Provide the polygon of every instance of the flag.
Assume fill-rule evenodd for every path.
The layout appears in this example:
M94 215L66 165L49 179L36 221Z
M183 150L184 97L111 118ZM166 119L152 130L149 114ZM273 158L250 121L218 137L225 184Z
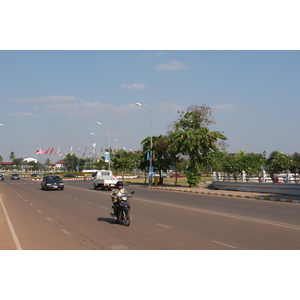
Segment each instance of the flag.
M113 150L116 151L118 150L118 146L115 146L117 147Z
M42 154L43 152L41 148L37 148L39 149L35 149L37 150L33 152L36 154Z

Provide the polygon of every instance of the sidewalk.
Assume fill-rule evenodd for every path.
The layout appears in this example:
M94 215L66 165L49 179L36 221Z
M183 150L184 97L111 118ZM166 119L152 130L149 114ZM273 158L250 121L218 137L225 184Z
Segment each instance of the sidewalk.
M245 192L239 191L217 190L212 190L207 187L207 183L197 188L192 188L181 186L152 186L148 187L148 185L143 184L139 185L135 184L128 184L132 187L150 188L151 189L165 190L177 192L192 193L208 195L222 196L242 198L252 199L259 200L263 200L281 202L295 203L300 204L300 197L291 195L273 194L267 193Z

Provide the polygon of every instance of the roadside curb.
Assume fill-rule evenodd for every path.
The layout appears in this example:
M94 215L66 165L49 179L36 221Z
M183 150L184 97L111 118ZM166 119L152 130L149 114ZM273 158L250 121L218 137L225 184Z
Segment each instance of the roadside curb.
M238 194L222 192L209 192L194 190L192 190L184 188L161 187L157 187L149 186L151 187L146 186L134 185L129 185L132 187L138 187L154 189L171 191L189 193L201 194L206 195L223 196L241 198L249 199L262 200L291 203L300 204L300 200L290 199L281 198L277 197L261 196L255 196L247 194Z

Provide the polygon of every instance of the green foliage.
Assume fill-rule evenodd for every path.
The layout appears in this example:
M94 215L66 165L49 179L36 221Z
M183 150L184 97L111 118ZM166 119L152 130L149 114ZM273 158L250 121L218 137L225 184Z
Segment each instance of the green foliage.
M77 166L78 166L78 159L79 161L78 157L77 157L73 154L68 153L64 159L66 163L66 167L68 171L68 172L75 171Z
M300 169L300 153L295 152L294 154L290 156L291 160L290 167L290 171L293 175L295 182L295 183L299 183Z
M289 156L287 155L277 151L273 151L270 155L266 162L266 172L269 173L274 183L275 181L275 175L278 174L282 173L289 169L291 165L291 160Z
M185 170L186 177L187 175L187 180L190 187L194 187L198 185L199 185L201 178L201 174L198 172L196 172L192 170L187 170L186 172Z
M219 132L209 130L208 125L214 123L211 109L205 105L200 106L194 105L187 109L187 113L181 112L178 122L174 123L174 131L169 134L168 145L169 143L169 150L188 157L188 167L186 172L190 186L194 186L198 184L201 177L200 170L206 165L212 162L215 155L220 151L217 145L218 141L227 139L224 135Z
M259 173L265 163L265 160L261 154L248 154L241 150L237 153L233 154L223 153L217 157L218 163L214 163L214 167L219 167L216 170L227 173L232 174L237 181L238 175L245 171L248 176Z
M125 171L130 171L136 168L138 158L140 157L133 152L129 152L122 150L118 150L112 157L112 161L114 169L118 172L118 170L119 170L123 171L122 172L123 175Z

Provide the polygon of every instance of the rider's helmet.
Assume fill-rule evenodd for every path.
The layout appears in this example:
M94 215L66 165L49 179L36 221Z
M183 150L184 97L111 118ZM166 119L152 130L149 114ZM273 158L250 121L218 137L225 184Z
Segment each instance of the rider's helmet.
M117 188L121 186L123 186L123 182L121 181L117 181L116 186Z

